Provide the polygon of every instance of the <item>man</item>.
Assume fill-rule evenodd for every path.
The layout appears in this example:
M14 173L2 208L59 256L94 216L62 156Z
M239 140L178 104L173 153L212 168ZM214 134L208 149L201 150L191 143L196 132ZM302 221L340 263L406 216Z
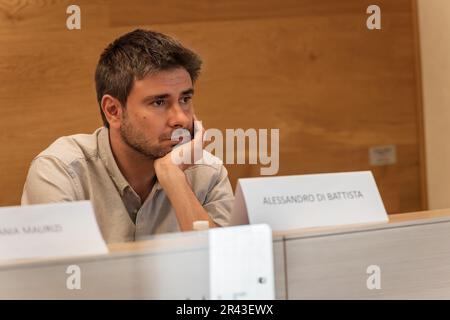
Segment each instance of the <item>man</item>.
M100 57L95 74L96 90L104 125L91 135L81 134L61 138L56 141L34 159L29 170L22 197L22 205L66 201L91 200L101 232L107 243L132 241L141 236L159 233L191 230L195 221L208 220L210 227L227 225L234 196L224 166L210 161L192 164L173 161L174 152L196 146L204 131L199 130L193 140L177 147L179 140L172 140L174 132L181 129L188 130L194 136L193 84L200 73L201 61L197 55L173 39L160 33L142 30L135 30L117 39L106 48ZM203 151L203 157L212 155Z

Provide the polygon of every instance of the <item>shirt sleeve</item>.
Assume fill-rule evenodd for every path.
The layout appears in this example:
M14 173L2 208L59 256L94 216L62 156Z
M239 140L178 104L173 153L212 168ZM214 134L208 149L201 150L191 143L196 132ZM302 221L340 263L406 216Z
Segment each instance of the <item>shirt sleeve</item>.
M217 178L213 186L208 193L205 200L203 206L210 216L215 223L223 227L229 225L231 214L232 207L234 202L234 197L232 189L230 182L228 178L228 174L226 168L222 165L219 170Z
M26 205L57 202L77 201L79 199L80 191L80 186L79 181L75 173L70 168L57 158L49 156L41 156L34 159L29 169L22 195L21 202L22 205Z

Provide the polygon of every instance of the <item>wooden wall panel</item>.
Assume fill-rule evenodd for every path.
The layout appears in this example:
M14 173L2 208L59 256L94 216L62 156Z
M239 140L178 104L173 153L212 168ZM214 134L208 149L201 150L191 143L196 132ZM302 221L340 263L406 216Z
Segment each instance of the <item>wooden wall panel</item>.
M78 1L82 11L82 30L69 32L65 27L67 1L0 1L0 104L3 116L0 120L2 155L0 159L0 205L18 204L29 162L36 154L61 135L92 131L101 124L95 97L93 74L100 51L116 37L137 27L151 28L172 35L199 53L204 58L204 69L197 86L195 102L198 115L207 128L280 128L280 175L359 170L373 170L388 212L418 211L426 206L421 193L426 185L421 176L421 140L418 92L416 46L414 34L414 14L410 0L378 1L382 11L382 31L369 31L366 27L366 9L370 1L353 0L339 1L286 0L238 1L177 0L165 1ZM374 168L369 165L368 150L372 145L396 144L398 164ZM238 177L259 175L259 165L229 165L228 169L233 187Z
M80 0L76 1L64 0L0 0L0 34L20 36L25 35L35 35L41 32L45 35L50 31L61 31L65 29L67 16L66 10L69 5L74 4L80 6L82 15L81 22L83 29L93 29L101 27L110 27L110 2L107 0ZM52 40L50 35L48 41Z

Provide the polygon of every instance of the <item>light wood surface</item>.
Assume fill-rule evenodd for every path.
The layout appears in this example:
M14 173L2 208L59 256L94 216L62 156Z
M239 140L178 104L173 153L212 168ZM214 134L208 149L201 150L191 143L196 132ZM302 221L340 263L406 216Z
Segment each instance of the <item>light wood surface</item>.
M415 212L389 215L389 221L385 223L377 223L359 224L325 227L306 228L300 229L295 229L278 232L274 232L274 237L287 239L322 234L339 233L343 233L355 231L362 231L373 230L383 228L391 228L396 227L399 225L408 225L421 223L425 220L437 220L441 219L445 220L450 218L450 209L442 209L438 210L434 210Z
M49 259L24 260L0 264L0 299L188 299L204 299L208 297L209 291L209 251L208 232L192 232L166 235L143 241L108 245L110 254L104 255ZM283 241L274 239L273 244L275 295L275 299L286 299L286 286L284 248ZM81 290L67 290L65 282L68 276L66 270L71 264L80 267L83 286Z
M276 299L335 299L450 298L450 247L450 209L393 215L388 223L359 226L345 226L315 230L299 230L274 234L273 240ZM208 291L208 240L206 232L193 232L156 237L142 241L108 245L110 253L106 255L27 261L0 265L0 298L48 299L167 299L204 298ZM67 277L66 268L74 263L82 269L83 290L67 290L65 283ZM366 283L368 275L366 271L369 265L378 265L381 269L382 288L378 290L367 290Z
M449 210L438 212L415 213L404 219L370 228L352 229L286 237L286 255L287 295L289 299L450 299L450 293L450 219ZM381 285L379 289L370 289L366 283L373 274L367 269L371 266L379 267L378 277Z
M281 241L285 239L289 239L320 234L339 233L344 233L352 231L360 231L395 227L399 225L408 225L422 223L424 219L433 221L441 219L445 220L450 218L450 209L443 209L439 210L432 210L399 214L393 214L389 216L389 222L385 223L359 224L327 227L309 228L298 229L276 232L272 233L274 241ZM107 244L110 252L134 252L163 249L163 250L179 246L179 238L174 235L173 239L166 239L162 242L151 240L147 240L134 242L118 243ZM194 243L200 240L197 238L186 238L187 243L193 242Z
M424 167L420 105L414 15L410 0L383 0L376 2L382 9L382 31L369 31L366 27L366 7L373 3L369 0L321 1L306 0L216 1L173 0L150 2L142 0L121 1L87 0L78 1L82 15L82 30L68 31L65 26L67 1L0 1L0 90L0 105L2 109L0 142L2 149L0 160L0 205L18 205L28 167L33 157L62 135L93 132L101 123L94 91L93 74L100 52L114 38L137 27L151 28L172 35L199 53L204 59L204 69L199 81L195 101L198 116L207 128L280 128L280 175L366 170L373 171L387 210L392 213L426 209L425 180L421 173ZM375 167L369 166L368 149L374 145L396 144L398 162L394 165ZM259 165L228 165L233 188L238 177L259 176Z

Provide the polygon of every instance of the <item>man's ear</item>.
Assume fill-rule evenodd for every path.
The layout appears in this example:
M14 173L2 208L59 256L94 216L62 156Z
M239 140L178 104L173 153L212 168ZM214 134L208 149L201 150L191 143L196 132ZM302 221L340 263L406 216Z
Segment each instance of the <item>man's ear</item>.
M102 109L102 110L109 124L110 128L120 128L120 127L122 116L123 109L120 102L115 98L110 95L106 94L102 97L101 105Z

